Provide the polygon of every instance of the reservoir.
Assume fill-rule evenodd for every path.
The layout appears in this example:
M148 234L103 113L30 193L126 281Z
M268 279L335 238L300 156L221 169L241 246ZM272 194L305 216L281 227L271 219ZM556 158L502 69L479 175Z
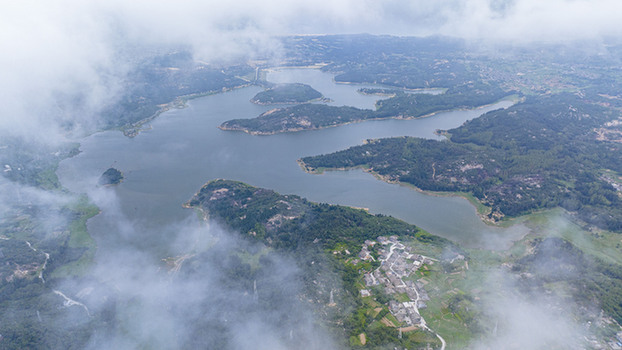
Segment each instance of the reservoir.
M102 210L101 214L88 221L89 233L101 244L119 238L153 247L182 234L177 231L180 225L197 219L195 212L181 207L206 181L222 178L242 181L254 186L272 189L283 194L297 194L312 201L366 208L372 213L380 213L396 217L469 247L504 248L527 231L522 225L505 229L488 226L479 219L473 206L463 198L426 195L404 186L385 183L360 170L326 172L321 175L306 174L295 161L305 156L329 153L360 144L366 139L406 135L436 139L435 130L453 128L488 111L510 106L513 102L505 101L474 110L446 112L422 119L369 121L319 130L263 136L255 136L240 132L224 131L217 128L224 121L236 118L252 118L276 106L257 106L248 101L262 88L253 86L189 101L187 108L166 111L150 123L151 127L130 139L118 131L101 132L81 140L80 154L61 163L57 172L63 185L74 192L89 194ZM311 69L284 69L270 72L267 79L274 82L296 82L308 84L332 100L331 104L371 108L379 97L362 95L356 91L363 85L335 84L331 74ZM107 188L97 187L98 178L108 167L115 167L124 173L125 179L120 185Z

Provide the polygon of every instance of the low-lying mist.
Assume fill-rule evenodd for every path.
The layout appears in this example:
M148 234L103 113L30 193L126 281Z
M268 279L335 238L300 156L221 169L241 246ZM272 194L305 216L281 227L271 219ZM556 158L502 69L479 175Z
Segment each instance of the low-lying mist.
M230 349L289 349L303 347L309 349L326 349L335 348L330 334L317 323L312 304L302 299L303 291L302 274L295 260L259 244L243 239L236 233L226 231L213 222L203 222L193 219L162 229L170 234L168 243L155 248L152 243L140 244L134 238L138 236L147 239L151 235L163 240L161 232L131 232L137 228L120 214L115 214L117 229L106 237L94 237L99 244L94 263L85 277L62 282L56 288L78 303L65 307L82 314L79 321L73 320L78 328L86 324L96 325L86 345L90 349L150 348L159 349L190 348ZM95 201L105 213L116 213L113 189L105 188L96 196L108 199ZM170 256L160 254L164 251L170 252Z
M487 291L481 302L483 312L480 322L487 325L483 339L476 342L473 348L478 350L491 349L582 349L585 345L583 341L588 332L575 315L579 308L574 301L541 291L531 290L526 290L521 286L518 276L502 269L491 271L484 284L480 288Z

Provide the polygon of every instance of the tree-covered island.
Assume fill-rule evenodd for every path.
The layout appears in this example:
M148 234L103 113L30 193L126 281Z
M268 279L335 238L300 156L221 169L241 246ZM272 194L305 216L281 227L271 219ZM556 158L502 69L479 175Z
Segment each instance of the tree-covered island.
M121 183L121 182L124 178L123 173L119 170L115 168L109 168L103 173L99 179L98 183L101 185L115 185Z
M295 104L321 100L323 96L321 93L310 86L306 84L296 83L291 83L289 84L278 84L264 91L257 93L251 100L251 102L262 105L279 104Z
M422 117L443 111L457 109L474 108L496 102L515 92L504 90L493 84L477 83L471 82L448 89L446 93L437 95L406 93L398 90L393 97L376 102L376 110L361 109L345 106L338 107L319 104L307 104L271 110L251 119L233 119L225 122L219 127L223 130L243 131L255 135L268 135L285 132L292 132L318 129L367 120L395 118L406 119Z

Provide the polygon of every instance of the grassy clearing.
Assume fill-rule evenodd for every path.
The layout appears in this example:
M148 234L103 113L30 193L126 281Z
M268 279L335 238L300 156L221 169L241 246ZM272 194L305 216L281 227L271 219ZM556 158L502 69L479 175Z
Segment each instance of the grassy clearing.
M430 328L441 335L448 342L448 348L458 349L465 348L473 336L464 320L462 320L459 314L452 312L448 306L452 297L457 293L455 288L453 279L435 267L428 278L429 282L425 289L433 296L431 300L426 302L427 308L419 310Z
M467 261L459 260L448 266L439 262L424 267L417 274L421 282L425 282L425 288L432 300L426 301L427 308L419 310L430 328L442 336L448 342L447 349L460 349L467 348L477 335L476 329L479 310L478 301L482 295L490 292L485 289L490 271L499 267L507 258L508 252L500 252L474 249L468 251L468 270Z
M250 265L253 271L261 267L260 261L261 257L268 254L271 250L270 248L263 246L256 254L252 254L245 250L237 253L236 255L242 260L242 263L246 263Z
M491 210L491 208L490 207L485 205L472 194L467 192L456 192L455 195L462 197L468 200L476 209L478 214L481 215L486 215L490 214Z
M78 260L64 265L54 270L51 275L54 278L63 278L75 276L76 277L84 276L88 271L93 261L95 254L95 250L86 250L83 254Z
M596 229L586 229L570 219L567 213L562 209L554 209L527 216L524 222L533 232L533 236L538 237L560 237L565 239L587 254L609 263L622 264L622 237L620 234L608 231Z
M411 238L406 238L406 237L402 240L403 244L404 244L412 248L413 252L414 253L427 256L439 256L443 253L443 248L436 246ZM425 235L429 234L426 230L420 229Z
M394 325L399 326L400 324L400 322L390 313L389 313L384 317Z
M399 302L410 302L411 300L406 293L399 293L394 295L395 299Z
M88 198L82 194L76 201L68 206L68 209L72 211L76 214L76 218L69 224L69 237L68 246L71 248L86 249L78 260L62 266L53 271L52 276L59 278L73 276L82 276L87 272L95 256L96 244L92 237L89 235L86 224L88 220L99 213L99 208L89 202Z
M95 242L89 234L86 225L86 221L99 213L99 208L89 202L88 198L84 195L81 195L76 202L72 203L68 208L77 214L77 218L70 223L69 228L70 234L69 247L74 248L82 248L95 249Z
M360 336L350 336L349 341L350 346L353 347L359 347L363 346L360 339L361 339Z
M49 167L41 171L36 174L36 181L38 185L42 188L46 190L56 190L61 188L60 182L56 174L56 170L57 166L52 166L54 167Z

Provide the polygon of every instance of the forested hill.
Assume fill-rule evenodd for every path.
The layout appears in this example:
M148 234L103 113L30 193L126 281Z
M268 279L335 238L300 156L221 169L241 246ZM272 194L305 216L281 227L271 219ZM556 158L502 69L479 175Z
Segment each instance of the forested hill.
M383 349L390 345L410 348L424 347L427 343L435 344L439 341L431 332L423 330L416 332L417 338L401 337L395 327L379 321L389 313L388 299L376 305L375 318L362 312L368 308L361 296L362 281L361 270L376 268L380 265L380 261L368 262L357 259L366 240L374 240L381 236L393 236L406 240L413 240L430 251L440 251L446 248L452 251L463 251L447 240L430 234L400 220L382 215L371 215L363 210L334 205L313 203L294 195L281 195L271 190L253 187L240 182L225 180L215 180L207 183L185 206L202 209L214 220L252 240L256 240L284 254L292 256L302 271L303 295L299 299L311 301L325 326L338 333L340 339L358 338L361 333L367 334L367 349ZM337 281L328 278L332 273L337 275ZM334 294L334 302L329 304L329 296Z
M619 156L622 146L616 139L607 135L617 135L619 126L616 112L572 94L561 94L549 96L531 97L524 102L504 110L493 111L448 132L450 141L434 141L408 137L376 140L332 154L303 158L302 163L311 171L326 168L364 167L388 180L409 183L425 190L442 191L464 191L472 193L476 198L492 208L489 218L498 219L504 216L518 216L536 209L560 206L578 214L579 218L594 225L611 230L622 231L622 205L619 176L622 172L622 160Z
M209 213L210 217L222 222L227 226L276 248L290 250L313 244L326 248L332 248L338 244L347 246L352 251L359 251L363 241L385 235L394 235L415 237L421 241L444 245L450 243L445 239L431 235L414 226L394 218L382 215L372 215L362 210L342 206L312 203L296 195L281 195L271 190L253 187L240 182L225 180L215 180L207 183L201 189L187 204L187 206L200 208Z

